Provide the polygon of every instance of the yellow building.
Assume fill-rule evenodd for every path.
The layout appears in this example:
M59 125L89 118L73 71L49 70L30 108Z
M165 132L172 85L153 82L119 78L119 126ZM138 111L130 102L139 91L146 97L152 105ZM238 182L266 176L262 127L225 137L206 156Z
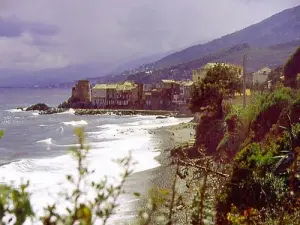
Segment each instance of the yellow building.
M139 103L142 94L141 89L142 89L141 85L139 85L133 82L129 81L124 81L126 82L115 84L97 84L93 87L92 92L92 103L97 106L101 107L120 106L124 107L129 106L133 107L134 106L136 107Z
M251 96L251 90L250 89L246 89L246 93L245 91L246 96ZM243 96L243 93L235 93L235 97L239 96Z
M193 70L192 73L192 81L195 82L199 82L207 73L209 69L211 69L217 65L220 64L225 67L230 67L236 69L236 70L240 77L243 71L242 67L240 66L235 65L227 63L208 63L202 67L198 69Z

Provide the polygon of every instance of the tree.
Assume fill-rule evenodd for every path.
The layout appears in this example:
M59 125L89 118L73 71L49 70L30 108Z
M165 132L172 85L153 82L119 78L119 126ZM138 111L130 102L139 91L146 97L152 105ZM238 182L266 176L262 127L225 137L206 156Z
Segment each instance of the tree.
M278 67L277 67L271 70L272 71L268 74L268 78L267 80L271 82L271 84L272 88L276 86L278 84L282 83L281 76L283 76L283 68L284 67L280 66Z
M240 91L241 86L241 82L239 78L239 74L241 73L241 69L233 65L223 64L219 63L209 69L205 77L198 83L194 84L192 92L192 98L190 106L190 109L193 113L198 112L208 111L216 113L216 116L219 118L223 117L222 105L224 98L228 97L232 97L238 91Z
M300 73L300 47L298 47L294 53L290 56L286 63L284 67L284 80L285 86L289 87L296 88L297 84L297 74Z

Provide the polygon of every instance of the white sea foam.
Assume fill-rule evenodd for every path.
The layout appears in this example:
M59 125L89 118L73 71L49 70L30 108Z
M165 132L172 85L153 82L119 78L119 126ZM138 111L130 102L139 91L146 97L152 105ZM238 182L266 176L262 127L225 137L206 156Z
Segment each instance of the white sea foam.
M5 110L5 111L13 113L19 112L23 112L23 110L21 109L8 109L10 110ZM24 108L24 110L25 110L25 109Z
M40 114L37 112L33 112L32 115L34 116L38 116Z
M70 109L64 112L60 113L57 114L69 114L74 115L75 114L75 110L71 108Z
M100 126L87 135L98 138L98 142L89 143L91 148L87 159L90 169L95 169L95 174L92 178L98 178L106 175L110 177L117 177L122 170L111 160L127 156L131 152L133 160L137 162L134 168L134 172L146 170L160 165L154 158L160 153L155 152L151 141L152 135L147 131L154 128L163 126L174 125L179 123L188 121L188 119L165 118L167 119L157 120L152 117L141 117L140 121L131 123L104 125ZM31 185L29 190L32 194L32 205L39 216L43 211L43 207L52 203L56 203L63 207L65 206L59 193L64 190L70 192L70 187L65 178L67 174L75 174L76 170L76 164L71 155L66 154L62 156L40 159L23 159L17 162L13 162L0 167L0 178L5 177L7 182L11 180L18 182L23 178L24 181L29 180ZM65 122L62 124L71 126L88 125L85 120L77 121ZM37 142L47 145L45 147L54 146L53 141L50 137ZM122 205L124 208L129 201L123 200ZM114 137L117 139L108 141L100 141L103 139L110 139ZM67 147L74 145L57 145Z
M43 140L37 141L37 143L43 143L51 145L52 143L52 138L48 138Z
M76 126L74 127L79 126L83 126L89 124L84 120L79 120L81 121L77 121L63 122L64 125Z

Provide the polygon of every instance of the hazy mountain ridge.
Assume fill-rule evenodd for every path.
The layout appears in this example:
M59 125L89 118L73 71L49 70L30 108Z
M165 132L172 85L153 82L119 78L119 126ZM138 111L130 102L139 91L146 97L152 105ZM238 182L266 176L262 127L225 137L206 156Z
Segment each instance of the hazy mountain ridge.
M244 44L236 45L230 48L224 49L215 53L210 54L199 59L180 64L167 68L159 69L151 71L151 73L147 72L142 72L130 75L126 78L137 82L148 83L157 82L161 79L174 79L178 80L185 79L191 79L192 74L192 70L199 68L203 66L209 62L224 62L242 65L242 59L244 54L247 54L246 69L247 72L253 72L263 67L267 66L273 68L284 64L287 59L292 52L294 52L297 47L300 46L300 40L287 43L275 45L264 48L256 48L250 47L250 45L246 43Z
M299 6L285 10L270 17L260 22L233 33L211 41L205 44L197 45L190 47L178 52L176 52L159 60L152 64L146 65L150 68L163 68L197 59L209 54L225 48L244 43L248 43L252 47L262 48L273 45L289 42L300 39L300 4Z

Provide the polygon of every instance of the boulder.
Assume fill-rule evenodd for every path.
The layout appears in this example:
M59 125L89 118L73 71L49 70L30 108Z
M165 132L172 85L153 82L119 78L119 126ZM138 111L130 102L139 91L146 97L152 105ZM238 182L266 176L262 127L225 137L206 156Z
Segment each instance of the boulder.
M26 111L36 111L34 110L39 111L45 111L50 109L50 107L43 103L39 103L34 105L33 105L27 108Z

